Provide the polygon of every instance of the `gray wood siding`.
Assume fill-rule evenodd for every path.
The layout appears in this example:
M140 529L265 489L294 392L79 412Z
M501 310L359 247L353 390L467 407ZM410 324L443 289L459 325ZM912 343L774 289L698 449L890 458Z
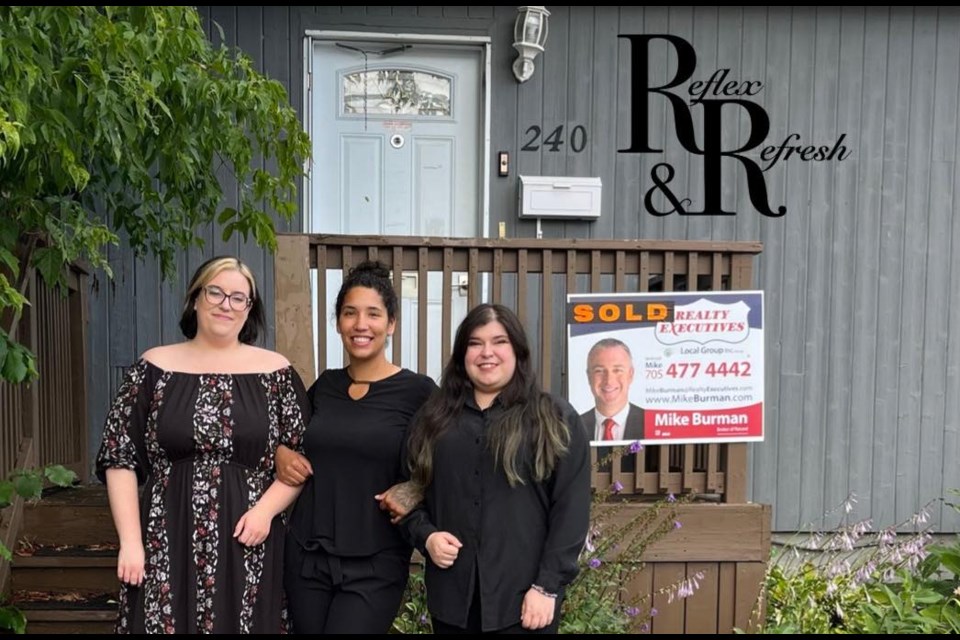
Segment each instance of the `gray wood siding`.
M536 223L516 217L518 174L601 176L603 217L594 222L543 222L544 237L761 240L766 248L756 263L756 286L766 291L768 437L750 451L752 500L774 505L774 530L793 530L817 522L852 491L859 497L855 514L888 526L960 484L960 224L956 219L960 13L954 8L881 8L551 7L549 39L530 82L517 84L509 67L517 55L511 44L516 7L221 7L200 9L204 18L221 24L227 44L245 50L262 70L287 87L293 107L302 110L302 37L307 28L484 35L492 39L491 152L510 152L511 176L501 179L490 166L491 235L502 220L510 237L534 237ZM631 109L629 47L617 34L670 33L690 41L698 57L693 79L705 80L715 69L728 68L734 80L763 80L763 91L751 98L769 113L771 128L765 144L778 144L791 132L801 135L800 144L830 144L844 133L852 156L843 162L780 162L764 174L771 206L787 205L786 218L767 218L754 211L740 163L724 161L722 205L738 214L729 217L651 216L642 209L653 165L668 161L676 171L671 187L699 209L704 197L702 158L684 151L676 136L673 113L662 98L651 99L651 143L664 149L660 154L618 154L628 144ZM178 340L177 320L186 279L201 260L217 253L237 253L258 272L269 301L273 294L272 257L236 238L225 244L212 227L201 232L207 247L181 255L177 278L161 283L155 263L136 261L127 249L110 249L115 282L98 278L91 299L91 447L95 446L119 368L151 345ZM531 125L541 126L544 136L561 124L566 142L574 125L585 126L589 144L578 154L566 143L557 151L521 151ZM676 55L659 46L652 54L651 82L665 83L676 70ZM723 145L731 149L744 140L751 123L742 115L724 119ZM938 529L960 531L960 517L939 503L932 510ZM543 320L539 305L529 305L529 327L538 328ZM552 384L562 390L566 373L558 358ZM555 313L550 328L560 349L563 327ZM237 200L235 185L225 191L225 206ZM694 109L694 126L702 130L701 110ZM302 215L282 229L300 230ZM664 208L666 199L657 193L653 204Z

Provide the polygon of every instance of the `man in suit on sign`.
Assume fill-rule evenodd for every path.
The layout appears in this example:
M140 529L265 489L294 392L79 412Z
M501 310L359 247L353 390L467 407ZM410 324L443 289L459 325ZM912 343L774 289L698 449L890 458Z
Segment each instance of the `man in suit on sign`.
M599 341L590 349L587 359L587 375L595 402L595 408L581 415L591 441L635 441L643 438L643 409L629 402L629 392L635 373L630 351L626 344L616 338L606 338Z

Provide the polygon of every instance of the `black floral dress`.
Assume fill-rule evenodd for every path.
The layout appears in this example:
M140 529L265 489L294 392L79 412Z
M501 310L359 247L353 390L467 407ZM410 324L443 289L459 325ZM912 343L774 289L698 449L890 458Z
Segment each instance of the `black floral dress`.
M282 444L299 451L309 408L302 382L291 366L268 374L195 374L166 371L142 359L128 370L108 416L97 462L98 475L103 479L107 468L134 469L142 486L140 514L145 551L145 577L140 587L121 587L118 633L280 633L287 627L282 585L283 523L275 518L268 540L255 547L246 547L232 537L237 521L256 502L273 481L275 447Z

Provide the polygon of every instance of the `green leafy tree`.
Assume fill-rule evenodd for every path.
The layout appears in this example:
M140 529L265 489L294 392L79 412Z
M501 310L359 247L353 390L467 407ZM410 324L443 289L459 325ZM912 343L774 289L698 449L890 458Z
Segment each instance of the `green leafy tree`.
M64 266L80 258L111 275L105 252L123 230L136 253L157 255L164 275L172 274L175 254L184 247L202 244L194 229L215 220L222 226L225 239L238 232L273 250L275 235L270 210L289 220L295 210L297 183L310 145L281 85L258 74L247 56L209 43L195 9L183 7L0 6L0 319L0 378L16 383L37 375L32 354L9 335L25 303L27 266L36 268L50 287L63 283ZM217 172L231 171L239 187L238 208L221 208L222 193Z

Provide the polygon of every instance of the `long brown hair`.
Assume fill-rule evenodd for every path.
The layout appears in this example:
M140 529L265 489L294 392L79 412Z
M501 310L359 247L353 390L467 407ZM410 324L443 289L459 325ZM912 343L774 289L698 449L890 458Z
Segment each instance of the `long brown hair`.
M504 411L491 427L487 445L493 450L497 464L502 467L512 487L526 482L520 466L521 448L528 447L532 456L532 479L540 483L551 475L559 458L566 453L570 439L569 430L552 398L540 389L532 367L528 340L519 320L512 311L502 305L482 304L471 310L458 328L451 357L443 372L439 389L424 406L412 428L409 440L409 462L413 479L424 488L431 482L433 473L433 457L436 443L440 437L459 417L463 407L474 391L466 370L465 358L469 341L475 329L494 321L500 322L505 329L516 357L516 368L512 378L498 396Z

